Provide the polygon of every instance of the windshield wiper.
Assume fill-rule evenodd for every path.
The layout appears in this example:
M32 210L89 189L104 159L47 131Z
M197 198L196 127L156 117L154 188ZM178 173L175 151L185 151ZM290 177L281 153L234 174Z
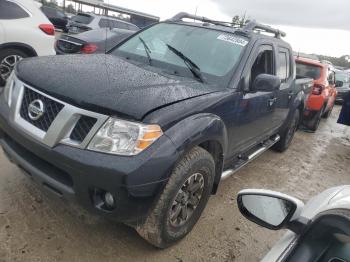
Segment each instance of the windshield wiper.
M139 39L143 45L144 47L144 49L146 53L148 60L149 64L152 65L152 59L150 54L152 53L150 49L146 43L143 39L144 38L139 37Z
M166 44L166 45L170 51L171 51L183 60L185 64L189 69L194 76L201 82L204 83L203 75L202 74L200 69L191 59L186 56L181 52L175 48L168 44Z

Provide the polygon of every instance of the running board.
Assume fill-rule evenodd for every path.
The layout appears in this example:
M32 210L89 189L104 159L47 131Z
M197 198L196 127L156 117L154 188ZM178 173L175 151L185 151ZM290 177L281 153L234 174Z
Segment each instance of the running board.
M240 156L238 161L236 165L231 169L224 171L221 176L221 180L224 180L231 176L246 165L255 159L274 145L280 140L280 136L276 134L276 136L272 138L267 140L261 144L261 147L247 156L244 157Z

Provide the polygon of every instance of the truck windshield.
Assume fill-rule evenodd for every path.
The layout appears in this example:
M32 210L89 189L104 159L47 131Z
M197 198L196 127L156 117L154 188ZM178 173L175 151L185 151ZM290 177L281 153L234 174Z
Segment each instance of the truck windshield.
M184 25L165 23L160 23L140 33L112 51L112 54L123 56L129 59L151 64L152 66L178 73L183 76L194 77L186 64L186 59L196 65L198 71L203 77L205 81L213 82L224 79L231 76L232 71L240 59L243 49L248 43L248 39L234 34L205 28Z
M296 65L296 73L298 78L302 78L304 77L311 78L315 80L319 79L321 75L321 67L315 65L300 63L299 61Z

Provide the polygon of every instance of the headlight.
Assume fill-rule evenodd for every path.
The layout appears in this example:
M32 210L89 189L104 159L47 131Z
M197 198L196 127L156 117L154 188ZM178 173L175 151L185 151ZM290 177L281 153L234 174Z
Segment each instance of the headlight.
M12 101L12 97L13 89L15 81L15 77L14 70L8 78L5 86L3 92L4 92L4 96L5 100L7 103L9 107L11 107Z
M101 128L94 137L90 143L88 147L89 150L113 154L120 155L136 155L148 147L159 138L163 135L161 128L157 125L146 125L142 124L118 119L114 118L110 118Z

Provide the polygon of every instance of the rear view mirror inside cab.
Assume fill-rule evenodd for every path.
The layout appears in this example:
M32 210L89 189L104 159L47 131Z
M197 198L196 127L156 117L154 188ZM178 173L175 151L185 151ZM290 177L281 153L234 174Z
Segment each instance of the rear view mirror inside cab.
M292 197L276 192L265 190L244 190L239 193L237 199L239 210L247 219L261 226L274 230L278 230L284 228L288 228L295 231L294 225L294 221L299 218L304 205L301 201Z

